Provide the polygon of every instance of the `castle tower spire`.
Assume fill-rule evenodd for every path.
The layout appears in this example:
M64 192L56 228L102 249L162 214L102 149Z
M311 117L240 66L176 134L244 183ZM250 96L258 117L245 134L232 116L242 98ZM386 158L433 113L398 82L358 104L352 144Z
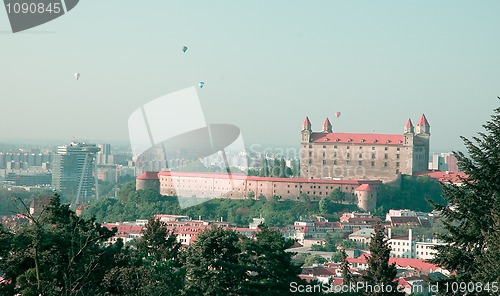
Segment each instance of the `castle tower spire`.
M414 134L414 127L412 122L409 118L405 126L404 131L405 134L409 133Z
M328 118L326 118L323 124L323 129L321 130L325 133L332 133L332 125Z
M417 125L416 129L416 133L419 134L425 134L430 135L430 125L426 118L424 114L423 113Z
M302 129L302 131L308 130L306 131L312 131L311 127L311 123L308 117L306 115L306 119L305 117L303 124Z
M309 143L311 140L312 129L311 128L311 123L308 117L307 116L304 120L302 127L301 136L302 134L302 143Z

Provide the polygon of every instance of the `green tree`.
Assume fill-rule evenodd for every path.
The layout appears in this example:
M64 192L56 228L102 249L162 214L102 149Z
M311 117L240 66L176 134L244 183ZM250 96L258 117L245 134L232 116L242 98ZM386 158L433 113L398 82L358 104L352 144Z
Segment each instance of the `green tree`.
M352 274L350 270L349 264L347 260L347 255L344 249L341 249L340 254L340 259L341 265L340 263L340 268L342 271L342 276L344 280L343 281L343 285L349 286L353 283Z
M453 152L457 159L459 167L468 177L462 181L462 187L450 184L443 184L444 195L448 204L434 204L436 208L442 212L444 226L450 234L440 236L447 244L436 247L438 253L433 262L455 273L451 280L459 282L486 282L492 279L498 279L498 268L491 272L486 272L486 268L494 266L486 262L494 263L487 258L494 258L498 261L498 236L498 206L500 194L500 136L500 108L497 108L489 121L483 126L485 130L471 140L461 137L470 156L466 156L463 152Z
M329 195L329 196L333 202L340 203L345 200L345 193L341 191L341 189L340 188L336 188L336 189L332 191Z
M148 221L145 228L142 232L143 236L135 241L135 248L129 248L120 254L119 260L119 264L106 275L104 281L104 285L107 289L108 295L177 295L182 288L184 275L182 267L179 260L179 251L180 245L176 240L176 236L173 231L169 231L165 223L152 217Z
M404 295L401 293L397 293L397 282L394 281L397 273L396 268L394 264L389 264L390 253L391 249L387 241L382 225L378 222L374 228L375 232L372 236L369 248L371 256L367 258L368 268L364 277L365 283L368 287L376 287L374 286L384 287L384 290L392 289L392 293L377 292L381 290L370 291L369 288L366 295Z
M9 235L2 234L3 240L8 239L9 243L7 250L0 258L0 270L4 271L4 277L11 282L7 285L0 285L0 292L8 294L37 295L88 295L97 294L102 291L101 281L106 273L114 264L113 257L120 252L121 245L104 246L104 242L114 235L114 232L102 227L93 220L85 220L78 217L65 205L60 205L60 197L56 194L42 198L50 198L50 204L35 216L27 214L32 223L18 229Z
M480 265L483 267L479 275L483 283L489 283L500 282L500 262L499 258L500 250L500 199L496 199L496 204L493 208L492 212L494 225L493 226L493 231L486 236L486 243L488 247L482 255L480 259Z
M286 239L278 232L270 229L266 226L261 224L255 240L245 239L241 245L240 263L247 269L247 277L242 282L246 295L286 295L290 294L290 282L302 282L298 276L301 271L300 266L293 263L291 258L296 254L292 252L285 252L294 244L293 240Z
M183 292L186 295L244 295L241 284L247 275L247 270L241 266L239 261L240 249L238 245L240 239L235 232L218 227L214 227L200 233L194 243L190 245L184 253L185 259L186 276L185 285Z
M328 261L328 260L319 255L312 254L308 256L307 256L304 261L304 266L312 266L315 264L322 264Z

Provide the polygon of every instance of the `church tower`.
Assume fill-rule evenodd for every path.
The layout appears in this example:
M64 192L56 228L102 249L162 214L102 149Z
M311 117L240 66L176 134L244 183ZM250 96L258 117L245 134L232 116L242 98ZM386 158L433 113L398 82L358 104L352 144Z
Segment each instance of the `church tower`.
M302 135L302 143L309 143L311 140L311 136L312 132L310 120L307 116L304 120L301 133Z
M328 118L326 118L323 124L323 127L322 132L325 133L332 133L332 125Z

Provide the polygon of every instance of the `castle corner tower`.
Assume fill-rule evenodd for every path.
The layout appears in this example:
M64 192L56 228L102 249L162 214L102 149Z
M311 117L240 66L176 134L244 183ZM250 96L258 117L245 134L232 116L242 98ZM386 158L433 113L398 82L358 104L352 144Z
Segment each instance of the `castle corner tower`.
M302 134L302 143L309 143L311 139L311 135L312 131L311 127L311 123L308 117L306 117L303 122L301 134Z
M327 118L326 118L323 124L322 132L323 131L325 133L332 133L332 125L329 119Z

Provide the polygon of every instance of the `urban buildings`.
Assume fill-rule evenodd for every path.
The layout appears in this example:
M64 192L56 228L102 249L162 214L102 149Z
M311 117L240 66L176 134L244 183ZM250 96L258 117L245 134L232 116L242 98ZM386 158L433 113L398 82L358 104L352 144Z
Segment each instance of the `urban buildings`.
M322 131L313 133L311 122L307 116L304 120L301 133L302 137L300 158L301 176L308 179L377 179L388 181L396 179L399 174L413 175L415 172L428 171L430 140L430 126L425 116L422 115L415 129L412 122L408 120L402 134L380 134L370 133L362 134L333 132L331 123L327 117L323 124Z
M54 157L53 165L52 186L54 189L59 191L65 196L73 201L73 203L78 205L84 201L88 201L92 197L98 197L97 182L97 168L96 155L99 149L95 144L91 144L76 142L72 142L71 144L58 147L57 153Z

